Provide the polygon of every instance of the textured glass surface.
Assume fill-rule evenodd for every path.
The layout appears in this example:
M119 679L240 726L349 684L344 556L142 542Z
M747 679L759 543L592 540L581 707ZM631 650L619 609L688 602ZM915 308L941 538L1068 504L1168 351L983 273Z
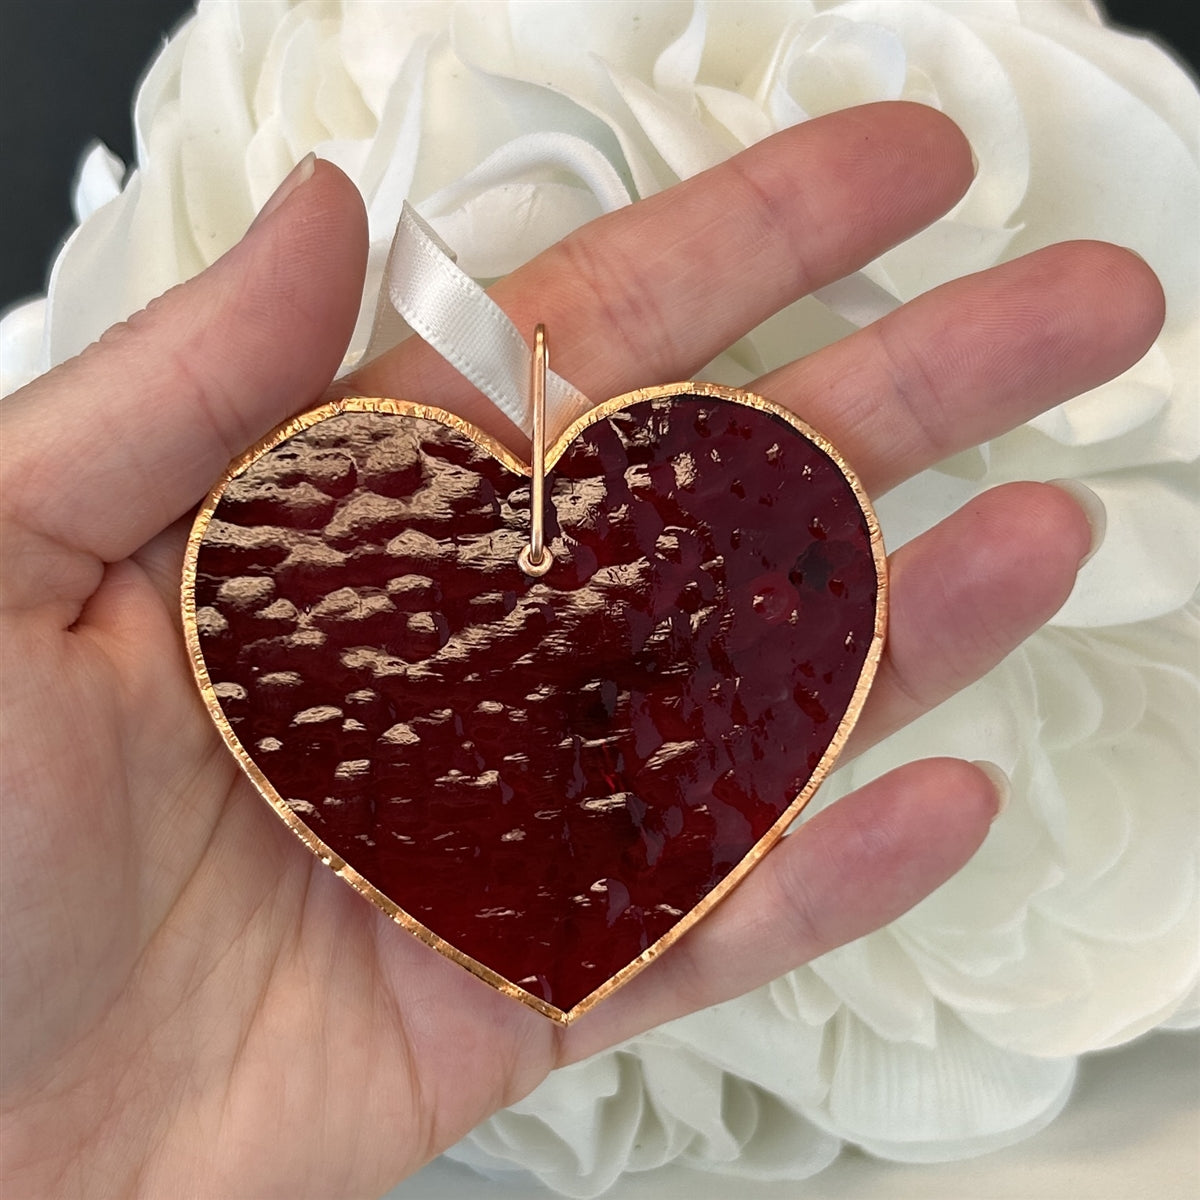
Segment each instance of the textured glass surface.
M343 413L313 426L267 452L228 487L209 527L198 557L197 622L205 661L223 710L245 749L305 824L391 900L460 950L567 1011L665 933L739 862L801 791L839 726L870 646L875 622L876 576L866 521L840 468L789 424L767 412L708 396L640 401L585 429L547 477L547 539L555 564L543 579L529 579L516 563L528 535L529 485L456 430L433 421L378 413Z

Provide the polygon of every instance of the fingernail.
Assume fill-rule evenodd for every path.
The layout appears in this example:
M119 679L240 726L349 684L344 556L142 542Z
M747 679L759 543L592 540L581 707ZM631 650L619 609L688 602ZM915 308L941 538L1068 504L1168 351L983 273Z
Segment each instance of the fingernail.
M268 199L250 225L248 232L257 226L273 213L278 210L290 195L313 175L317 159L314 152L308 152L292 169Z
M1047 482L1070 495L1079 505L1083 511L1091 532L1090 546L1078 565L1081 568L1092 558L1104 541L1107 523L1106 509L1100 497L1091 489L1077 480L1069 479L1055 479Z
M996 764L987 760L976 760L971 763L986 776L994 788L996 799L996 805L992 820L998 818L1008 805L1011 795L1011 782L1006 772Z

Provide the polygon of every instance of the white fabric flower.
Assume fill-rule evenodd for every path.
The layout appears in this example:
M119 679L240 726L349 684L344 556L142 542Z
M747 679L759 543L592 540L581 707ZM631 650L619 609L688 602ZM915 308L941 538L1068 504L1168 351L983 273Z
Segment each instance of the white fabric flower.
M136 98L137 167L122 186L123 166L99 145L84 160L75 196L79 226L54 265L48 297L10 312L0 330L7 390L81 349L105 328L204 266L234 242L284 173L311 148L347 169L367 199L373 253L350 363L364 351L390 234L408 197L479 279L500 276L590 217L691 175L780 127L860 101L907 97L943 109L968 133L981 165L975 184L951 214L855 276L778 315L711 366L709 377L736 383L837 337L938 283L1063 238L1098 237L1136 248L1159 274L1168 296L1168 325L1144 361L1115 380L896 489L879 507L890 546L898 545L984 489L1013 478L1081 478L1106 502L1108 538L1056 620L976 686L839 772L820 794L822 805L903 760L940 753L995 760L1013 775L1014 800L967 869L893 925L742 999L679 1021L553 1076L522 1103L488 1121L450 1154L489 1172L529 1169L566 1195L595 1196L621 1174L677 1160L748 1178L797 1179L822 1169L847 1141L900 1160L952 1159L1012 1142L1045 1125L1065 1102L1079 1054L1197 1018L1197 610L1198 296L1200 98L1189 78L1153 44L1113 32L1087 0L780 0L776 3L423 3L202 0L197 13L163 49Z

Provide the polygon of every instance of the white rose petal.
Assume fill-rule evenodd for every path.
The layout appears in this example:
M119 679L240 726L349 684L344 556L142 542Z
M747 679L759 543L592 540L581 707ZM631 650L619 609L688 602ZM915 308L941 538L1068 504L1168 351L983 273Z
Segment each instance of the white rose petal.
M95 211L119 196L125 171L125 164L101 142L96 142L83 154L77 174L72 199L72 208L77 223L85 222Z
M1012 245L1016 253L1044 244L1047 230L1059 239L1094 236L1106 229L1148 260L1177 304L1168 319L1185 323L1196 319L1200 257L1182 250L1200 209L1200 180L1195 156L1158 113L1087 60L1049 39L1019 26L998 26L989 44L1007 66L1024 78L1033 185L1016 215L1024 227ZM1120 186L1120 179L1137 178L1137 189ZM1036 180L1053 181L1053 186L1036 186ZM1088 97L1086 105L1075 102L1080 95Z
M1104 547L1084 569L1074 594L1057 616L1054 624L1092 627L1121 624L1171 614L1192 597L1200 583L1200 543L1196 537L1195 467L1179 465L1160 467L1152 480L1115 472L1100 476L1082 476L1082 481L1098 495L1108 511Z
M43 297L10 307L0 318L0 397L7 396L41 374L45 370L42 345L47 305Z
M846 1021L836 1040L835 1060L826 1110L831 1126L873 1154L908 1162L945 1161L991 1151L1020 1140L1048 1124L1066 1103L1074 1078L1074 1061L1007 1054L971 1032L944 1011L935 1050L908 1043L886 1042Z

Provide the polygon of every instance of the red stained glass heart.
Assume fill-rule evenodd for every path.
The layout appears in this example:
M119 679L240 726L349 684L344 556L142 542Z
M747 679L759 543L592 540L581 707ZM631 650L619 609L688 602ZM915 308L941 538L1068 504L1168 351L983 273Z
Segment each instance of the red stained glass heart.
M645 390L607 403L571 427L547 455L546 539L554 560L548 575L531 579L517 563L529 536L529 470L480 432L441 411L395 401L343 400L296 419L238 460L197 517L185 565L184 618L197 677L217 724L254 783L310 848L399 922L491 983L561 1021L581 1013L633 974L727 893L783 831L821 779L850 731L882 650L884 557L876 523L860 487L827 444L794 417L756 397L708 384Z

